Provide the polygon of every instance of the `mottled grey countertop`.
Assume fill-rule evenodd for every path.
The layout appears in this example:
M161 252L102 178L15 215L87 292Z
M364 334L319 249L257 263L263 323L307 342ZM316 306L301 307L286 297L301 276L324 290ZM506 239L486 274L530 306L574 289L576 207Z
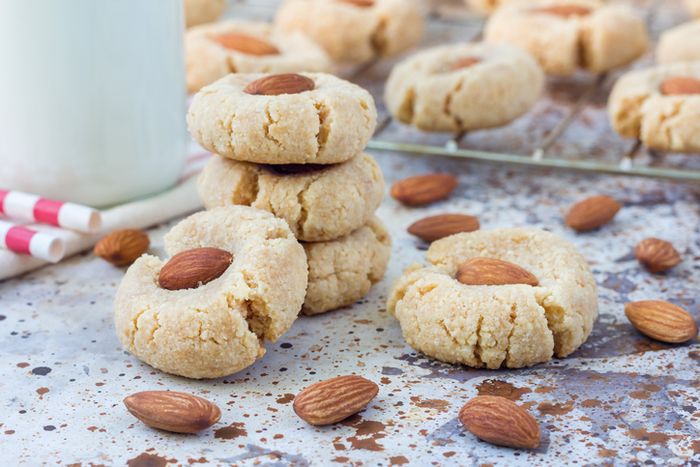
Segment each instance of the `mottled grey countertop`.
M394 236L393 254L387 276L365 299L351 307L320 316L300 318L279 342L269 345L266 357L244 372L214 381L193 381L160 373L122 351L112 325L112 299L123 272L86 253L61 263L0 284L0 346L4 362L0 369L0 457L3 465L29 464L162 466L168 464L305 465L434 465L691 464L700 465L700 343L672 346L651 341L636 332L623 315L625 301L661 298L679 304L700 320L700 185L479 165L465 161L376 152L388 182L429 171L445 171L459 175L460 185L452 199L421 209L404 208L388 197L378 212ZM571 357L526 369L489 371L442 364L416 353L404 343L397 322L385 311L388 288L410 262L422 261L426 246L405 233L406 226L425 215L449 211L478 215L484 229L505 226L533 226L548 229L574 242L589 261L599 286L600 314L590 339ZM493 447L464 432L455 416L464 402L477 394L501 394L525 405L542 424L543 444L532 452ZM216 402L223 411L220 423L196 436L175 435L146 428L126 411L121 400L128 394L152 388L192 392ZM315 429L292 414L292 396L312 382L347 373L358 373L380 384L380 393L366 411L336 426ZM533 114L500 131L470 134L463 144L517 151L541 136L551 115L571 103L570 95L555 84L554 89ZM596 232L578 235L563 226L562 214L573 201L597 193L611 194L625 205L613 223ZM569 137L591 154L614 155L627 144L609 130L602 106L591 104L575 119ZM670 240L683 255L683 263L665 275L652 275L642 269L630 254L636 242L652 235ZM161 253L162 239L170 224L150 230L154 252ZM539 124L540 132L521 130ZM413 131L395 127L394 132Z

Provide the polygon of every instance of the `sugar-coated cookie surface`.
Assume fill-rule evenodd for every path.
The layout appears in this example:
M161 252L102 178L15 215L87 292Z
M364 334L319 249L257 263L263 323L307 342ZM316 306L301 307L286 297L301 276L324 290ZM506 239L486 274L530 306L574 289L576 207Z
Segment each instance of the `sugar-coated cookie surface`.
M700 61L700 20L696 20L679 25L663 32L658 43L656 51L656 59L657 63L664 64L679 62Z
M231 20L222 22L194 27L187 31L185 36L186 70L187 85L189 92L195 92L230 73L279 73L304 71L313 72L325 72L330 70L332 65L325 51L301 32L283 34L274 31L272 25L262 22L238 20Z
M374 131L377 116L373 98L367 91L356 85L331 75L319 73L299 73L314 81L315 89L295 94L267 95L252 95L243 91L252 82L266 76L261 74L231 74L204 88L194 97L187 116L189 130L196 141L210 151L235 160L271 164L303 164L310 163L329 164L347 161L362 152Z
M626 6L607 4L594 0L534 0L522 2L510 2L498 9L490 18L486 26L485 39L491 42L505 42L520 46L534 55L547 73L557 75L569 75L580 68L595 73L601 73L632 62L647 50L649 41L644 21L636 12Z
M398 120L428 131L463 131L504 125L528 111L541 94L544 83L544 75L537 63L529 54L514 46L506 44L464 43L436 47L415 54L399 63L392 71L385 87L385 99L388 109Z
M309 281L306 298L302 310L303 314L314 315L350 305L365 296L373 285L382 279L386 271L391 251L391 243L389 235L377 218L373 218L368 224L346 236L332 241L312 243L302 243L307 255L309 267Z
M433 243L426 254L431 266L415 265L408 269L393 287L388 302L388 309L399 321L406 341L417 350L442 361L495 369L500 367L517 368L548 361L554 356L566 357L586 341L592 329L598 310L596 284L586 261L573 245L552 233L532 228L505 228L452 235ZM486 257L514 263L535 275L540 285L466 285L456 280L457 269L464 261L477 257Z
M215 378L231 374L251 365L265 354L264 342L277 340L294 322L303 302L307 283L307 264L304 251L284 221L267 212L241 206L232 206L194 214L177 224L165 237L165 248L169 255L200 247L217 247L233 254L233 261L226 271L217 279L193 289L167 290L158 286L158 275L165 262L155 256L143 255L128 269L117 292L115 304L115 322L117 334L123 346L139 359L165 372L192 378Z
M324 48L333 60L343 62L365 62L377 57L395 55L414 46L422 38L424 27L424 19L418 2L414 0L376 0L372 1L336 0L286 0L279 9L274 23L283 31L303 31Z
M608 102L608 112L611 123L616 132L624 137L641 139L642 143L650 148L669 151L700 152L700 95L697 88L700 83L700 62L688 62L663 65L647 69L628 72L615 83ZM695 93L668 95L661 92L665 82L673 77L688 81L696 80Z
M207 164L198 179L198 191L206 208L236 204L247 205L268 211L285 220L299 240L316 242L337 239L365 225L372 217L382 200L384 189L384 181L381 170L373 157L367 154L360 154L345 163L323 166L268 166L235 161L214 155Z
M184 0L185 19L187 28L197 25L214 21L220 17L225 10L227 5L226 0Z

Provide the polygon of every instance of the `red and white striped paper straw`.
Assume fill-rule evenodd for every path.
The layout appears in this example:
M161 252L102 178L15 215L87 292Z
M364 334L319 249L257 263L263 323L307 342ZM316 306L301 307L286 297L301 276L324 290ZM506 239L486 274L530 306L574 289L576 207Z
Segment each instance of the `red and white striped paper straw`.
M30 222L41 223L88 233L93 233L100 229L102 221L100 212L89 207L67 202L48 200L36 195L15 191L0 190L0 214L4 215L9 218Z
M14 224L10 222L0 221L0 247L17 253L30 255L50 262L55 263L61 260L65 253L65 245L61 239L52 235L43 232L39 232L26 227Z

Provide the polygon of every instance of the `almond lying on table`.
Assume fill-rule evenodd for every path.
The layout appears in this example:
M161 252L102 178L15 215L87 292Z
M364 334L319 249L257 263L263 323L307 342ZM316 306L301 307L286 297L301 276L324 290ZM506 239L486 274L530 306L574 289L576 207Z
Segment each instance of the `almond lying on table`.
M392 197L404 204L410 206L417 206L429 204L447 198L454 190L457 186L458 182L456 178L452 175L443 173L434 173L409 177L393 184L390 192Z
M169 391L144 391L129 396L124 399L124 403L130 413L150 427L177 433L196 433L209 427L218 422L221 416L221 412L218 406L203 398L186 393Z
M641 333L656 340L667 343L683 343L696 337L698 333L698 327L692 316L684 309L666 301L656 300L648 300L626 303L624 309L627 317L635 328Z
M114 231L103 238L94 246L94 254L116 266L127 266L131 264L149 249L150 243L148 235L144 231L133 229L124 229Z
M310 424L319 426L333 424L343 420L361 411L377 394L379 389L377 384L357 375L337 377L313 384L302 391L294 398L293 409L298 416Z
M533 416L526 410L505 397L495 396L477 396L466 403L459 412L459 420L466 429L480 439L489 443L505 447L532 449L539 446L541 433L539 425Z
M585 199L573 205L566 216L565 221L567 225L577 231L582 232L594 230L610 222L616 215L622 206L614 199L608 196L602 195L597 195Z
M653 273L663 272L674 267L681 262L681 256L671 243L657 238L648 238L641 241L636 247L634 252L637 259L648 270Z
M470 215L458 214L440 214L421 219L415 222L408 227L407 231L411 234L427 242L432 242L457 233L466 232L470 232L480 229L480 224L478 218Z

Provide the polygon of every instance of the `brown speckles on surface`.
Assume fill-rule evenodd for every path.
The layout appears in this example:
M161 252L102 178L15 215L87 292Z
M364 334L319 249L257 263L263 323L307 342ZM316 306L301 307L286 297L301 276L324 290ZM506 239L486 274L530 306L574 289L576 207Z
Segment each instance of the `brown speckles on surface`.
M362 419L360 416L356 415L340 423L353 428L355 432L354 436L351 436L345 439L350 443L351 449L374 451L384 451L384 445L379 442L388 435L385 433L386 427L382 422Z
M537 409L541 414L546 415L558 416L567 414L573 410L574 406L573 401L563 402L556 402L547 401L540 403L537 407Z
M504 397L514 401L518 400L525 394L532 392L529 388L519 388L508 382L494 379L483 380L477 387L478 395L487 395Z
M245 424L241 422L235 422L230 425L222 428L216 429L214 432L215 438L219 439L230 440L238 438L247 436L249 434L245 428Z
M143 452L137 456L127 461L128 467L165 467L178 461L175 459L168 459L165 457L147 452Z
M392 466L398 466L408 464L409 462L408 458L402 455L398 456L394 456L389 458L389 465Z
M21 362L16 364L16 366L20 368L25 368L29 366L30 364L27 362Z
M43 399L43 396L49 392L49 388L43 387L39 387L41 388L36 389L36 393L39 395L39 399Z
M294 400L295 396L296 395L289 393L287 393L282 396L276 399L277 404L288 404Z
M439 399L424 399L418 396L410 396L411 403L415 406L420 408L427 409L435 410L439 412L447 412L450 408L450 403L447 401Z

